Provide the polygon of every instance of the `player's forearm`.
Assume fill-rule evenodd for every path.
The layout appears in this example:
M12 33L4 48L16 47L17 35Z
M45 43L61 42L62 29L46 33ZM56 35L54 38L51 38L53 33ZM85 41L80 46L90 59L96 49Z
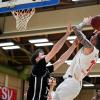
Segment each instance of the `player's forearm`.
M62 55L59 59L63 60L65 62L70 56L73 52L77 46L76 44L75 46L74 42L71 47Z
M66 40L66 44L68 48L73 44L68 41L70 40ZM72 55L75 56L75 52L73 52Z
M64 44L66 40L69 35L70 34L65 34L53 47L52 49L46 57L45 56L46 62L49 62L58 52Z
M82 21L81 23L77 25L77 28L81 30L85 25L86 27L86 24Z
M61 48L64 44L66 40L69 35L67 34L65 34L54 46L52 49L54 51L55 51L56 54Z
M54 71L58 69L70 56L73 52L77 46L76 44L75 46L74 42L71 47L58 59L53 65L54 67Z
M82 29L83 27L87 25L91 25L92 16L91 18L91 16L89 17L84 18L82 22L78 25L77 26L78 29Z
M85 46L87 48L93 48L93 45L92 44L81 31L75 26L73 26L73 30L81 43L81 45L82 43L84 47Z

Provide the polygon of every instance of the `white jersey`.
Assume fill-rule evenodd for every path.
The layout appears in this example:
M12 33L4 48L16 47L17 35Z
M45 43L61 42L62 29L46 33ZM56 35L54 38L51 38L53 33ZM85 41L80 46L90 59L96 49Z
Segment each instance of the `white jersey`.
M75 79L76 77L79 81L83 81L82 80L91 70L96 63L97 59L98 59L98 55L99 51L94 47L94 48L93 52L88 55L85 55L83 52L83 46L78 52L74 58L72 62L72 63L63 77L64 79L68 78L68 75L72 75L74 77L75 75Z
M98 58L98 54L99 52L94 46L94 48L93 52L88 55L85 55L83 52L83 48L80 49L74 58L72 62L72 63L63 77L64 77L64 81L56 88L55 94L53 100L72 100L77 97L78 93L79 94L82 87L82 80L91 70L96 62ZM72 77L69 77L70 74Z

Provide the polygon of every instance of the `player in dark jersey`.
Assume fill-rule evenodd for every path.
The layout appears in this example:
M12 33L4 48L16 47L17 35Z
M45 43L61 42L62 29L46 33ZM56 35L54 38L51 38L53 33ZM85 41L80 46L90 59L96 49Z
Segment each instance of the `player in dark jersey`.
M29 87L27 95L27 100L47 100L48 88L48 82L50 75L50 73L56 70L60 65L64 63L63 59L62 59L58 61L52 65L46 67L47 63L54 57L57 52L58 54L58 52L61 48L65 42L68 36L70 35L71 31L70 26L67 30L66 34L55 44L50 52L46 55L44 55L44 51L40 49L36 50L33 55L31 61L33 65L33 67L31 75L29 79Z

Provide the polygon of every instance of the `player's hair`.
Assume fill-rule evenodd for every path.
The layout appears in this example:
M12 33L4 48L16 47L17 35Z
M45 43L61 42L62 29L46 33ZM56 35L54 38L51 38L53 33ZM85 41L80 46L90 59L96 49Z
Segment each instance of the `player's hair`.
M45 52L41 49L37 49L32 55L31 62L32 64L36 64L36 59L35 61L36 58L36 56L37 58L40 52Z

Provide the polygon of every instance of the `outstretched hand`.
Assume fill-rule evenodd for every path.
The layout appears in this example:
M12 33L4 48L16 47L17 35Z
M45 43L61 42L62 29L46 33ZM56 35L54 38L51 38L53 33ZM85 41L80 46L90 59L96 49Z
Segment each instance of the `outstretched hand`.
M67 34L71 35L69 34L71 34L73 30L71 25L69 24L67 27L66 35Z
M83 23L86 25L91 25L91 23L92 17L90 16L91 17L87 17L83 19Z

